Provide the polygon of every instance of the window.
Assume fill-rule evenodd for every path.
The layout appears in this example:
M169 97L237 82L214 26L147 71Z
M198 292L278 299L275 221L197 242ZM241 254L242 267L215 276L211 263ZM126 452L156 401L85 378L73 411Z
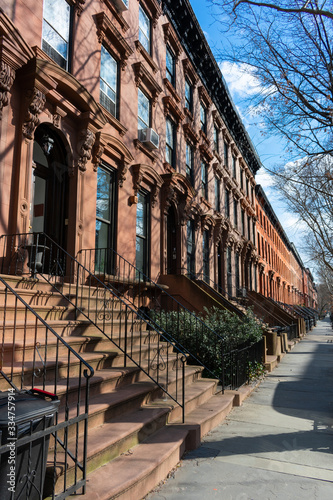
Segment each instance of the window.
M243 208L241 211L241 227L242 235L245 236L245 214Z
M215 178L215 209L218 213L219 212L221 211L220 194L220 179L216 177Z
M117 186L116 171L110 168L98 167L97 174L97 190L96 213L96 225L95 248L98 249L96 255L95 270L104 273L113 274L114 260L113 250L115 249L116 239L116 224L117 202Z
M201 166L201 182L202 190L201 188L202 193L202 197L208 200L208 167L206 163L202 161Z
M117 107L117 95L118 73L118 63L105 48L102 44L101 51L101 61L100 84L100 102L113 116L117 117L118 113Z
M203 233L203 278L208 284L210 280L210 276L209 255L209 232L210 231L206 230Z
M150 19L140 4L139 6L139 40L142 45L146 51L150 54L151 52L151 21Z
M229 296L232 296L232 252L230 247L228 245L227 250L227 292Z
M225 189L225 216L228 218L230 218L230 193L228 189Z
M225 167L227 168L229 167L228 158L229 149L228 145L224 140L224 159Z
M185 108L189 110L192 114L193 108L193 87L192 85L186 77L185 84Z
M200 104L200 127L202 131L206 134L207 132L207 112L205 107L201 102Z
M186 142L186 176L192 186L194 185L194 181L193 164L194 157L193 148L190 143Z
M244 172L242 168L240 170L240 186L243 191L244 188Z
M238 225L238 204L237 200L234 200L234 225L237 229Z
M233 155L232 158L232 162L233 176L235 180L236 178L237 173L236 170L236 159Z
M246 194L248 198L249 196L249 180L247 176L246 178Z
M72 9L66 0L44 0L43 11L42 45L42 49L62 68L68 70L69 68L69 57L70 31L72 19Z
M176 61L175 56L169 47L167 45L166 52L166 76L170 83L175 87L175 77Z
M148 276L149 270L149 240L150 236L149 225L150 214L149 199L149 194L143 191L139 191L138 196L137 210L136 223L136 267L138 271L143 273Z
M218 154L219 152L219 130L217 126L215 124L214 126L214 139L213 137L214 145L214 149Z
M251 241L251 219L248 215L247 222L248 236L248 240Z
M149 128L150 124L150 101L146 95L140 90L142 89L138 89L138 129L141 130L139 129Z
M240 257L238 252L236 252L235 255L235 279L236 293L237 297L240 293L240 272L239 259Z
M170 165L174 167L175 163L175 143L176 127L174 123L171 119L167 118L166 121L166 160Z
M187 223L187 271L190 275L190 276L194 274L195 272L195 235L194 222L191 218Z

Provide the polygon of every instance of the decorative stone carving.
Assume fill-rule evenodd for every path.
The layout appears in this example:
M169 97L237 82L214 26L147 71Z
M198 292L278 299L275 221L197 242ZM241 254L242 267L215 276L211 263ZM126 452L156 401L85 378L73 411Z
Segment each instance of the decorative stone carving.
M74 8L76 12L78 17L80 16L83 10L84 6L84 5L86 2L86 0L73 0L74 2Z
M95 140L95 135L90 129L85 129L80 132L80 139L78 145L78 149L79 159L77 163L78 167L82 172L86 171L86 165L87 161L91 159L92 153L92 148L94 144Z
M13 84L15 77L15 71L7 64L3 61L1 61L0 72L0 119L1 121L3 107L8 104L8 94Z
M33 139L34 132L39 124L39 120L38 116L43 109L46 101L46 97L41 91L36 88L28 90L26 98L28 102L27 109L22 129L23 135L28 139Z
M104 147L101 143L96 141L94 146L93 149L93 159L92 157L93 168L94 172L97 172L97 170L101 163L101 159L104 152Z
M126 174L128 169L127 165L125 161L123 161L118 164L118 183L119 187L123 187L123 184L126 178Z

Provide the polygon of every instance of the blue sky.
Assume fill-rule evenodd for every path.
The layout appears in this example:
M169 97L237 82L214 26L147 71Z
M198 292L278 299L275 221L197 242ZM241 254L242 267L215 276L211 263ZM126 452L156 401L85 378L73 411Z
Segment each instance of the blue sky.
M190 0L192 7L214 55L219 63L224 78L228 85L229 91L263 165L269 169L281 161L281 157L283 153L283 145L281 139L272 136L268 137L262 134L263 128L259 119L248 104L245 104L245 98L252 95L256 92L256 82L250 75L242 73L238 67L223 60L222 54L224 49L224 44L230 43L229 35L224 35L221 31L221 26L213 15L213 8L208 0ZM302 247L302 241L304 241L304 226L298 222L297 217L290 213L274 187L269 173L262 168L256 176L256 182L262 185L269 200L275 212L291 241L294 242L306 266L310 265Z

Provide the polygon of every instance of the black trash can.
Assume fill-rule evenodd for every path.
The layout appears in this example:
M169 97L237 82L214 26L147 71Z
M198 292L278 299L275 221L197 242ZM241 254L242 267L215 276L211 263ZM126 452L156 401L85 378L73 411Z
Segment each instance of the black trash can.
M50 435L42 435L21 446L16 445L17 439L27 436L33 436L38 432L42 431L53 425L55 415L58 410L59 400L55 395L35 389L28 391L17 392L13 391L0 392L0 445L8 445L8 451L0 455L0 500L38 500L42 499ZM11 422L15 422L15 426Z

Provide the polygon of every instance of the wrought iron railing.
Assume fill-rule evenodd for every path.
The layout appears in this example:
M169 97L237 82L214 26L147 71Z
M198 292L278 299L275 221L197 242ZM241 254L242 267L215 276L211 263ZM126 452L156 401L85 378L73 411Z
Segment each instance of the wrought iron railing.
M173 401L181 407L183 422L185 418L185 365L189 353L167 332L162 327L156 328L156 324L145 314L145 310L136 307L114 286L109 283L108 287L95 273L90 271L91 265L85 267L44 233L30 233L0 237L1 273L24 275L28 274L32 278L44 279L63 297L65 304L71 304L75 310L75 319L86 319L97 328L99 332L116 346L124 356L124 366L131 362L141 370ZM123 286L128 289L131 283L123 281Z
M157 329L162 328L186 350L192 362L202 365L207 370L207 375L219 379L224 393L225 381L231 377L226 371L232 369L229 351L224 348L225 340L199 317L178 301L173 295L169 294L166 287L155 282L116 252L110 249L86 249L79 252L78 258L86 269L91 265L102 281L117 288L123 296L145 314ZM202 348L209 343L209 349ZM236 379L242 381L241 376ZM239 314L239 310L233 309Z
M78 254L77 258L85 268L93 269L100 280L113 289L140 312L155 329L163 331L185 351L189 358L189 362L198 364L204 367L207 375L218 379L222 386L222 392L224 391L222 371L223 362L221 358L224 354L221 350L222 338L200 318L181 303L167 291L167 287L154 281L115 251L110 249L83 249ZM201 347L208 336L210 338L213 351L212 356L221 361L218 371L201 353Z
M8 462L8 447L10 442L14 442L17 468L14 479L15 499L37 498L41 499L48 494L54 499L62 499L79 490L85 491L86 477L87 442L87 427L89 396L89 381L95 371L47 322L0 276L0 293L3 297L0 311L1 335L0 379L1 391L8 394L8 402L12 407L12 412L8 413L8 421L15 422L15 401L24 394L29 397L28 389L47 398L55 396L60 402L59 411L55 411L53 420L45 415L38 420L31 418L23 432L19 423L22 416L16 415L17 426L10 427L6 436L7 443L2 439L0 448L1 464ZM59 483L58 476L59 468L66 471ZM48 459L48 474L44 485L44 473ZM72 379L73 375L71 365L75 364L75 384Z
M239 346L235 349L225 354L223 360L225 364L224 373L226 377L224 381L225 386L231 389L237 389L246 383L250 382L252 378L258 378L263 372L264 347L265 345L263 337L258 342L247 345Z
M237 297L235 297L230 294L219 284L214 282L210 277L203 273L194 273L185 268L184 267L183 271L185 275L189 277L189 279L193 280L202 286L205 286L209 288L211 294L217 296L220 300L225 301L225 304L228 310L240 316L244 316L243 312L232 303L235 302L241 305L241 293L244 290L239 290L239 293L237 293Z

